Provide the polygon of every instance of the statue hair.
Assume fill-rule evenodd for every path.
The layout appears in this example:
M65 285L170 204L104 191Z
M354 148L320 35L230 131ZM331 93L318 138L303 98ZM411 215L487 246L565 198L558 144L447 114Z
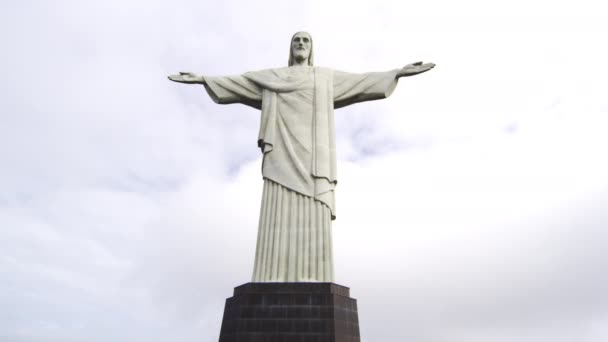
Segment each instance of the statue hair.
M311 35L307 32L303 31L299 31L299 32L294 33L290 41L289 55L288 66L290 66L294 65L294 58L292 49L292 45L291 45L296 34L301 33L305 33L309 35L311 45L310 52L308 59L308 63L309 67L314 65L313 56L313 50L314 52L313 45L313 40Z

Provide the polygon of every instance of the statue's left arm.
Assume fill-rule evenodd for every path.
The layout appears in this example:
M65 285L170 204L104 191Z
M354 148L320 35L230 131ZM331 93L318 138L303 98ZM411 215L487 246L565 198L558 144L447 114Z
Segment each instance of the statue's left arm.
M391 95L395 88L400 77L404 77L416 75L432 69L435 65L431 63L416 62L408 65L400 69L396 69L385 72L374 72L359 74L348 73L339 71L334 71L333 81L334 99L334 108L339 108L360 102L384 99Z

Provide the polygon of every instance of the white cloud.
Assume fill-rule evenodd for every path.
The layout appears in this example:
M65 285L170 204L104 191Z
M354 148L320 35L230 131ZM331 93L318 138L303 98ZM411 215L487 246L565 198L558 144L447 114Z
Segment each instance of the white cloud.
M228 1L217 3L186 1L175 2L107 1L3 4L0 13L0 34L6 50L0 57L0 158L0 339L4 341L215 340L219 333L223 303L233 287L250 280L261 191L260 158L255 143L259 113L246 107L214 105L200 87L187 87L166 81L168 73L190 70L215 76L286 65L289 35L304 28L314 35L316 64L356 72L392 69L419 59L439 64L432 72L402 81L391 98L341 109L337 114L339 154L338 220L334 223L337 282L350 286L359 303L363 339L378 341L405 339L424 341L605 341L607 336L606 270L608 166L605 156L608 103L604 94L608 81L607 50L601 43L607 25L596 2L511 2L500 5L477 1L420 3L348 1L289 3Z

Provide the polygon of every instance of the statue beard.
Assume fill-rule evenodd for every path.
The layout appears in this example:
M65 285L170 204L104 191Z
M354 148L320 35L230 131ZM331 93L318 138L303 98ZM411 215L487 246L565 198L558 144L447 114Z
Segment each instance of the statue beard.
M304 51L300 50L296 50L294 54L294 60L300 63L307 60L308 58L307 54Z

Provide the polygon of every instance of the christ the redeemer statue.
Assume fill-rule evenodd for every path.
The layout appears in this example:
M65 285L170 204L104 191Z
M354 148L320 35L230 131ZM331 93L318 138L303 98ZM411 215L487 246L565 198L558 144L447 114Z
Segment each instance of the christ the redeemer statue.
M355 103L386 98L393 92L400 77L411 76L433 69L434 64L418 62L391 71L354 74L313 66L313 47L311 35L303 31L293 35L291 42L288 67L250 72L241 75L220 77L201 76L187 72L169 76L170 80L182 83L204 85L210 97L218 104L241 103L261 110L261 119L258 142L263 154L262 172L264 183L254 268L252 282L334 282L331 222L336 216L334 193L337 182L335 144L334 110Z

